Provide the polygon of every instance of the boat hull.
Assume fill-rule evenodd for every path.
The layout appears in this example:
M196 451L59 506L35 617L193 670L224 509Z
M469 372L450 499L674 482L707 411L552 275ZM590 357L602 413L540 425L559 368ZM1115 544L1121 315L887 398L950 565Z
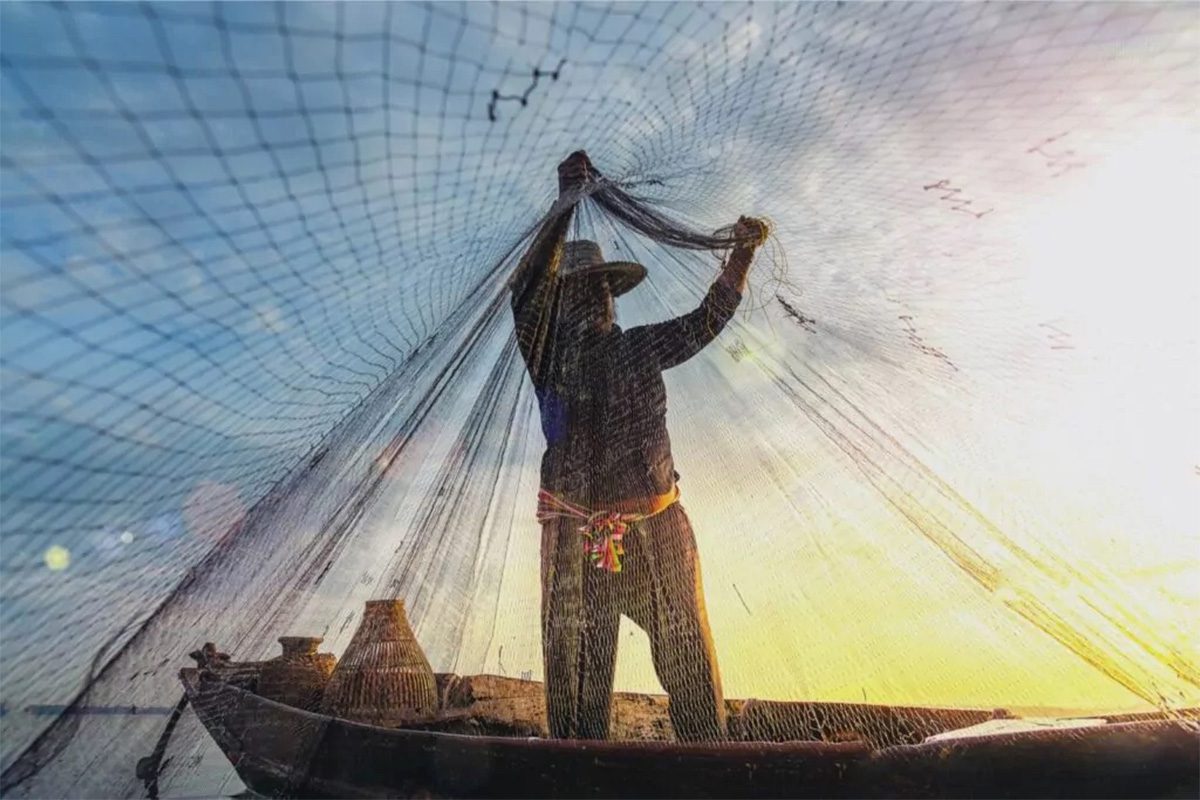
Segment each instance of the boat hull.
M772 743L736 742L712 746L655 742L577 741L461 735L368 726L290 708L194 670L184 670L183 683L198 716L251 790L269 797L381 798L386 797L604 798L611 797L1195 797L1200 789L1200 737L1178 725L1160 722L1113 725L1087 731L1054 731L986 737L872 751L862 743L796 742Z

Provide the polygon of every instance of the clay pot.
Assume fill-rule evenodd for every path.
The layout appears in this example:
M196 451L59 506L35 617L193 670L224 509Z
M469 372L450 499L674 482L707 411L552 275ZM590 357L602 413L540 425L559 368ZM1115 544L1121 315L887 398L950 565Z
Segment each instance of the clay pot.
M328 653L318 653L317 649L323 640L319 637L279 637L283 650L282 655L263 663L258 682L258 692L261 696L292 706L311 711L318 711L328 682L335 668L337 657Z
M323 714L386 727L395 727L430 718L437 713L438 695L434 674L408 623L401 600L374 600L366 603L363 619L327 685L322 706Z

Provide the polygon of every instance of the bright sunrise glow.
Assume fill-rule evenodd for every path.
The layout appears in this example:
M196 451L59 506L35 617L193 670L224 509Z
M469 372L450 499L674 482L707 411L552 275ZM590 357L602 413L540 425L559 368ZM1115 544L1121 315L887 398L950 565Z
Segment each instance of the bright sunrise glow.
M993 594L982 593L917 537L895 533L897 522L885 511L837 509L804 532L771 528L771 504L750 484L738 492L739 475L754 475L753 467L721 474L721 488L756 499L754 528L774 541L823 541L839 555L828 560L809 547L774 547L735 575L725 558L731 532L746 531L745 508L712 500L720 495L696 490L698 470L712 469L697 458L686 458L690 490L684 493L703 550L708 606L723 659L728 696L797 697L903 703L1121 708L1149 704L1007 609L1030 614L1029 601L1041 601L1075 629L1089 631L1101 649L1127 647L1119 655L1163 681L1159 689L1174 703L1200 702L1195 686L1180 685L1145 653L1123 645L1123 634L1080 597L1122 598L1115 610L1139 636L1149 637L1194 666L1198 652L1187 621L1200 617L1200 532L1197 525L1197 392L1196 329L1197 202L1194 140L1176 128L1149 129L1085 173L1060 182L1060 193L1030 199L1010 223L1025 302L1032 317L1058 320L1080 357L1069 372L1051 373L1041 390L1055 413L1032 431L988 430L987 419L972 420L998 461L1011 460L1019 482L985 475L975 498L999 510L1020 502L1020 514L1003 531L1025 547L1052 553L1085 570L1087 584L1060 574L1061 585L1017 566L1005 572L1005 585ZM625 623L617 684L630 689L657 690L644 635ZM672 396L673 432L683 418L711 415L710 403ZM536 576L536 550L524 548L527 575ZM830 494L828 471L811 476ZM745 595L756 600L751 618L742 612ZM839 496L854 497L856 486L836 485ZM532 593L537 584L508 572ZM861 481L857 473L843 473L839 481Z

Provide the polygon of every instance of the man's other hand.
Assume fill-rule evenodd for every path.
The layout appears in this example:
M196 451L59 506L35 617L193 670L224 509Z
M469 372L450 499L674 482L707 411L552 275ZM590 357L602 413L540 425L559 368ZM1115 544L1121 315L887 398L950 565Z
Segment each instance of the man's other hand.
M737 241L735 249L753 252L766 240L768 233L768 227L766 223L756 218L741 215L733 228L733 234Z
M736 242L729 256L726 260L718 280L738 292L744 294L748 281L748 273L756 249L765 241L769 231L766 223L753 217L741 216L733 227L732 232Z

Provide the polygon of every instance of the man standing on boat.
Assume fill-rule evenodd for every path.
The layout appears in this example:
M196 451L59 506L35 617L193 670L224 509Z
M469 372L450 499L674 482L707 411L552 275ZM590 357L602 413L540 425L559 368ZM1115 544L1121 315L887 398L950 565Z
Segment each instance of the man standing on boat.
M641 264L605 261L596 242L565 240L576 203L601 179L582 150L558 165L560 196L554 211L537 233L510 281L517 339L536 391L547 447L542 460L538 515L541 524L542 632L549 731L553 737L604 739L608 733L620 615L625 614L649 635L656 674L669 695L669 715L679 741L718 741L725 737L725 712L718 666L704 604L699 563L692 528L680 503L666 422L666 395L662 372L691 358L720 333L741 301L754 251L766 236L764 223L743 217L734 228L735 245L699 308L675 319L624 331L614 323L614 298L634 288L647 274Z

